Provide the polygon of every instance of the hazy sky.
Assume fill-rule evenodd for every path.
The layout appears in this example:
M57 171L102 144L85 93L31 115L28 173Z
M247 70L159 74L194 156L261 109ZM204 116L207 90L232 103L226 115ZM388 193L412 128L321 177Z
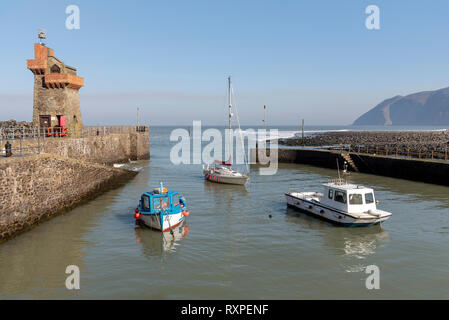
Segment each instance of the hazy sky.
M449 0L422 1L398 0L260 1L194 1L18 1L1 1L0 10L2 76L0 80L0 95L1 119L31 120L33 75L26 67L26 59L33 59L33 44L36 40L37 29L44 28L47 32L47 45L55 50L55 55L69 65L76 66L86 85L79 91L84 124L131 124L135 122L136 107L140 107L144 122L154 125L191 124L192 120L201 120L206 124L225 124L226 77L232 74L241 123L246 124L261 124L264 103L268 108L268 123L282 125L299 124L301 118L305 118L307 124L346 125L381 101L398 94L403 95L423 90L431 90L449 86ZM365 26L365 8L372 3L380 8L380 30L368 30ZM76 4L80 10L80 30L66 30L66 6Z

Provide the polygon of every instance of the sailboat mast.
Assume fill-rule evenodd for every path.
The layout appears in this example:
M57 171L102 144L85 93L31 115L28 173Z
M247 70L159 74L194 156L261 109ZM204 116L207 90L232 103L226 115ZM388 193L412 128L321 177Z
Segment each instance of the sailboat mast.
M230 159L233 152L231 149L232 145L232 140L231 125L232 111L231 88L231 76L229 76L228 79L228 96L229 114L229 149L230 154L229 155L229 159Z
M232 112L231 95L231 78L229 75L228 80L228 96L229 114L229 129L231 129L231 122Z

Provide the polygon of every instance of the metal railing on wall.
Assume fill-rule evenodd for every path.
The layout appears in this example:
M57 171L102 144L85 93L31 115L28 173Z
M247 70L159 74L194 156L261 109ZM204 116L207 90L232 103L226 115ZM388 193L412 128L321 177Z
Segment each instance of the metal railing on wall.
M6 144L10 145L9 149L13 155L24 155L31 154L40 153L41 145L41 139L44 139L48 132L44 128L32 127L15 127L13 128L0 128L0 155L6 156L7 152L7 148Z
M0 155L6 156L6 150L5 146L7 142L12 145L10 149L13 155L25 155L29 154L40 153L42 147L46 140L51 139L63 139L73 137L106 136L104 135L117 134L142 133L149 132L149 126L87 126L79 129L79 134L71 132L65 128L50 128L28 127L0 128Z
M405 145L400 146L378 145L371 145L361 144L359 145L344 145L329 147L327 149L341 152L350 153L362 154L376 156L380 156L398 158L418 159L431 160L449 160L448 152L447 148L443 149L435 147L418 148Z
M31 127L25 127L21 128L19 127L16 127L12 128L0 128L0 139L6 140L4 139L14 140L25 139L41 137L47 134L47 129L45 128Z
M80 129L80 137L97 136L113 134L121 134L136 133L140 133L149 132L149 126L86 126Z

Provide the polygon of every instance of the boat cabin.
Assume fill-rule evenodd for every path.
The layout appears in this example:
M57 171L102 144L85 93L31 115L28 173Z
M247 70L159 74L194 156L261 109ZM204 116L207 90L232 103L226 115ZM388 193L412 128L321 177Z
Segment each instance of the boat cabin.
M340 180L334 180L324 185L324 193L321 202L324 205L343 211L351 213L362 213L376 210L376 202L373 189L362 186L347 183Z
M182 209L185 205L185 200L181 197L177 191L168 191L164 188L161 193L160 188L158 188L150 192L145 192L141 197L139 205L142 212L153 213L159 213L161 210L170 212Z

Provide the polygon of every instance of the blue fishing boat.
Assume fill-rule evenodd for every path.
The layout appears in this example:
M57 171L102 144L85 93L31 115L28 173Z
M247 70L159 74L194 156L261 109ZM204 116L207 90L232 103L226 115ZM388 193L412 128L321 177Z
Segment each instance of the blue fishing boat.
M138 206L135 210L134 218L145 225L156 230L165 231L172 229L182 223L189 214L186 204L185 199L180 195L178 191L170 191L163 187L162 181L159 188L157 188L150 192L146 192L142 194Z

